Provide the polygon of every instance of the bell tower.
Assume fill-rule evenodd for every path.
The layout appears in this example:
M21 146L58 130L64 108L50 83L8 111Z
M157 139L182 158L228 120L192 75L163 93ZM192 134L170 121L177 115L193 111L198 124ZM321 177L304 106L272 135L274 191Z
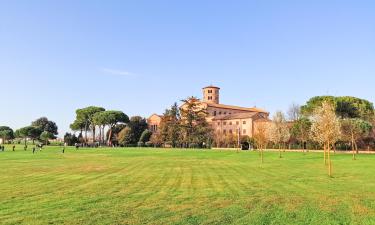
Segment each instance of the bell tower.
M211 86L204 87L203 90L203 102L219 104L219 98L220 94L219 93L220 89L221 88L210 85Z

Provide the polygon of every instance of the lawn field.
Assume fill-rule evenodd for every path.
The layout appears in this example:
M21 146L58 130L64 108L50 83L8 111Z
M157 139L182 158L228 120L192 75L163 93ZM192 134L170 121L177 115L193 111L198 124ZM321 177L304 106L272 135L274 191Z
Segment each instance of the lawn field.
M61 154L61 147L49 147L33 155L31 151L23 151L22 146L18 146L15 152L9 151L10 147L4 152L0 152L0 224L196 224L375 224L375 155L359 155L357 161L352 161L351 155L337 154L333 156L333 178L329 178L323 162L323 153L310 153L286 152L280 160L277 152L265 152L264 165L260 164L258 152L245 152L204 150L141 149L137 148L101 149L81 149L77 151L68 147L65 154Z

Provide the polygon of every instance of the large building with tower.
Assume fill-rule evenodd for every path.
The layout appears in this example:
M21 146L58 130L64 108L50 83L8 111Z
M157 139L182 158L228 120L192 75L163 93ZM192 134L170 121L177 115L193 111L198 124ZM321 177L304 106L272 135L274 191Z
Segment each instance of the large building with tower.
M254 133L254 127L257 122L261 122L268 121L269 113L262 109L254 107L244 107L228 105L220 103L220 88L212 85L203 88L203 97L201 101L201 107L205 109L208 113L207 121L212 125L215 132L219 134L239 133L242 135L252 137ZM153 114L148 119L149 129L154 132L158 129L163 115ZM180 106L184 108L184 105Z

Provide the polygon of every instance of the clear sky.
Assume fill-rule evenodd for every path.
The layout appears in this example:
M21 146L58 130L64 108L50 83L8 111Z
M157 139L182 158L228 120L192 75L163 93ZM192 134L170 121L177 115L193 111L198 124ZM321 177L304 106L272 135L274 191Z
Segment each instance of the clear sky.
M41 116L46 116L58 124L61 134L67 131L75 116L75 109L91 105L103 106L108 109L122 110L130 116L135 115L148 116L153 113L162 113L166 107L188 96L201 97L201 87L211 84L221 87L221 103L243 106L258 106L273 112L279 109L285 111L292 102L302 104L311 97L317 95L351 95L375 101L375 1L317 1L249 1L192 0L186 1L140 1L76 1L34 1L2 0L0 4L0 79L0 125L9 125L15 129L29 124L33 120Z

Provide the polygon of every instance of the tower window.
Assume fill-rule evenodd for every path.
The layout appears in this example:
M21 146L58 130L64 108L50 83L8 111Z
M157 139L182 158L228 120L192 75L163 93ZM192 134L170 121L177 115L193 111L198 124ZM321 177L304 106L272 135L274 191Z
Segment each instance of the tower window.
M208 90L208 93L212 93L212 90Z
M215 115L213 116L216 116L217 112L215 110L213 114Z
M232 122L229 122L229 125L232 125Z
M212 96L208 96L208 100L212 100Z
M243 124L246 124L246 121L243 121Z
M236 121L236 125L239 125L239 121Z
M246 134L246 129L243 129L243 134Z

